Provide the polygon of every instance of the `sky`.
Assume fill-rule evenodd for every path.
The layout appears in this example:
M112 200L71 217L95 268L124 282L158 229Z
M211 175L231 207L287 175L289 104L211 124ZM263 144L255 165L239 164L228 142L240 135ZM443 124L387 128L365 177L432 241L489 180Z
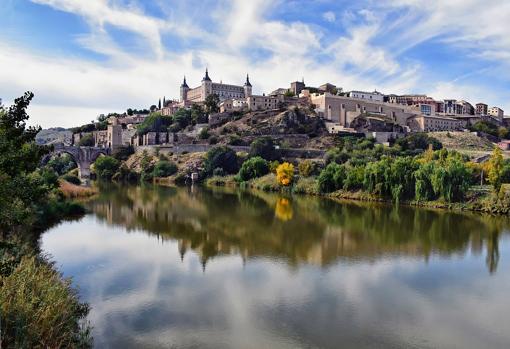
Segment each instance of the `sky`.
M484 102L491 106L501 106L510 116L510 1L504 0L235 0L0 0L0 97L6 106L29 89L36 94L30 107L31 123L45 127L70 127L90 122L101 113L121 112L129 108L147 108L161 98L178 99L180 85L185 74L190 87L198 86L207 66L212 80L243 85L247 72L256 94L267 93L303 78L308 86L318 86L328 81L346 90L376 90L390 94L425 93L439 100L446 98L464 99L472 103Z

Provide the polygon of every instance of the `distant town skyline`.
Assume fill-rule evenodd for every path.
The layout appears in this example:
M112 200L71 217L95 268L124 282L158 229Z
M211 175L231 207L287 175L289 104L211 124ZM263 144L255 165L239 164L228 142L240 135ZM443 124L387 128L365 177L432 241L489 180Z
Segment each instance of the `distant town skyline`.
M510 111L510 2L502 0L440 0L424 2L416 0L380 1L272 1L266 0L238 1L191 1L91 0L4 0L0 5L2 28L0 32L0 97L6 105L26 90L32 90L36 95L30 110L32 122L45 127L70 127L88 122L101 113L121 112L128 108L144 108L156 103L159 98L178 99L183 76L194 86L199 84L207 66L213 80L242 85L249 72L254 94L267 93L304 77L306 83L315 86L330 82L346 90L379 91L388 94L422 93L438 99L464 99L474 104L482 102Z

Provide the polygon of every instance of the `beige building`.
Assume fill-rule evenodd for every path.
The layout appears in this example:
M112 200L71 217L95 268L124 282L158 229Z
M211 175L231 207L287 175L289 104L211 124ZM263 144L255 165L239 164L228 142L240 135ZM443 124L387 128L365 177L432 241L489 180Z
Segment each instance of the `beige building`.
M208 70L206 69L205 75L202 80L201 85L195 88L189 88L185 77L180 89L180 102L183 103L189 102L198 103L204 102L209 95L216 94L221 101L228 99L245 98L252 95L252 86L249 80L249 76L247 75L245 84L243 86L219 83L212 82L208 74Z
M315 94L310 96L311 103L316 106L316 112L327 121L331 122L344 127L350 127L350 123L358 116L368 113L387 117L394 121L401 126L406 126L408 118L419 114L418 112L409 107L380 102L369 101L353 98L341 96L337 96L327 93L319 95Z
M284 99L283 95L275 96L268 96L262 95L264 96L251 96L246 99L248 108L253 111L258 110L263 110L278 109L280 104L283 103Z
M447 131L457 131L462 129L462 122L459 120L453 118L440 116L430 115L418 115L412 117L408 119L408 125L411 131L416 132L424 132Z
M497 107L493 107L488 109L488 115L492 116L499 120L499 121L503 121L504 112L501 108Z

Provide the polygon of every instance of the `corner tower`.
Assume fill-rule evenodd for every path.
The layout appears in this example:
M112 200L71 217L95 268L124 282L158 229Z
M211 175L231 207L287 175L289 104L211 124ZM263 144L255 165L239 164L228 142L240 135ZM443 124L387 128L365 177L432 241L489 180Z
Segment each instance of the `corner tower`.
M184 75L184 79L183 82L180 87L180 101L183 102L187 100L187 94L189 90L189 86L188 86L186 81L186 77Z
M206 67L205 75L202 80L201 89L202 87L202 101L205 101L206 98L213 93L212 88L212 81L209 76L208 74L208 70Z
M243 87L244 87L244 92L245 98L252 96L252 86L249 80L249 76L247 73L246 80L246 81Z

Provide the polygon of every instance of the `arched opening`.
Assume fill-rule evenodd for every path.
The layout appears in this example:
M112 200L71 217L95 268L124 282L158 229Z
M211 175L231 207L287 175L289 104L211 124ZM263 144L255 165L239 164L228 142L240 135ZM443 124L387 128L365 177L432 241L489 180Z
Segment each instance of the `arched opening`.
M76 160L74 154L64 151L60 151L53 153L49 154L42 159L41 163L41 167L43 170L50 171L54 174L51 175L65 180L74 184L80 184L80 173L79 164Z

